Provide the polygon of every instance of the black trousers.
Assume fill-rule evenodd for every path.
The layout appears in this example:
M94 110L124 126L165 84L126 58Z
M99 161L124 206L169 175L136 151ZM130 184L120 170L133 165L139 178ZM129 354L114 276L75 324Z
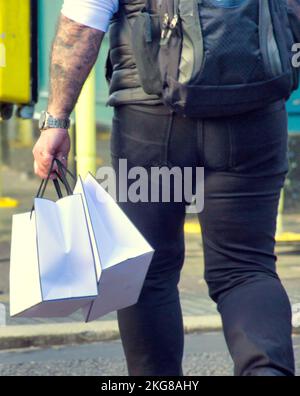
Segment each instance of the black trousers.
M227 344L235 365L235 376L281 376L294 375L294 360L291 336L291 312L289 300L276 272L276 257L274 253L277 211L281 189L288 171L287 148L287 115L284 101L280 101L254 112L222 119L188 119L172 113L164 106L126 105L115 108L111 146L113 164L118 173L118 159L128 159L129 169L138 165L149 169L153 166L205 167L205 178L204 209L198 216L201 225L205 264L205 277L211 298L215 301L222 318L224 332ZM179 281L184 259L184 234L183 230L186 208L185 202L169 202L171 203L119 202L123 209L153 247L155 251L138 303L133 306L118 311L118 322L129 375L183 376L182 367L184 340L182 315L177 285Z

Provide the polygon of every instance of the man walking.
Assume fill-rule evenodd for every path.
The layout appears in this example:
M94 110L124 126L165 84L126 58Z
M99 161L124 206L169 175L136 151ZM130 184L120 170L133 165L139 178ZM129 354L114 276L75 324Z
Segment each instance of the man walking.
M235 375L252 376L294 376L294 361L291 334L291 312L289 300L276 272L275 239L277 211L280 194L288 170L287 151L287 117L285 101L297 80L288 72L289 62L284 56L283 28L276 21L281 12L285 12L288 2L294 34L299 34L300 6L298 0L253 0L154 1L136 0L65 0L56 37L52 49L49 107L41 120L41 135L33 150L35 173L42 178L46 177L54 156L66 165L70 146L68 120L85 81L97 58L103 37L110 23L110 54L107 73L110 84L109 104L114 107L111 149L113 166L117 172L120 158L128 160L128 167L141 166L149 170L153 167L205 167L205 208L198 216L201 224L205 264L205 277L211 298L216 302L222 318L225 338L235 365ZM138 303L118 312L119 329L130 375L182 375L183 337L183 322L177 285L184 259L184 226L186 203L173 200L169 202L121 202L121 206L152 246L155 251ZM153 61L154 46L158 40L161 46L159 63L162 74L157 75L158 64ZM156 15L161 15L162 31L156 34ZM287 37L292 35L286 23ZM258 27L262 37L257 37Z

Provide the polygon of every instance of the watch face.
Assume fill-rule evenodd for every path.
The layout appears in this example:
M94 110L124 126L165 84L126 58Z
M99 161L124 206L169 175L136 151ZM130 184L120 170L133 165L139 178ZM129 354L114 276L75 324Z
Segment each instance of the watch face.
M43 111L41 114L39 122L39 129L43 129L44 125L45 125L46 117L46 112Z

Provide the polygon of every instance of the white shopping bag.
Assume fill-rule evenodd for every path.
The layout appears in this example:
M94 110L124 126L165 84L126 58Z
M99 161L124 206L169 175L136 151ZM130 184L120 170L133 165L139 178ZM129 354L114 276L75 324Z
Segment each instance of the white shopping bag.
M83 310L86 321L91 321L110 312L127 307L136 303L140 294L154 251L145 239L112 198L101 186L90 173L85 180L78 179L74 192L82 194L86 210L94 251L97 258L96 263L98 282L98 297L91 303L86 306Z
M96 268L83 201L81 195L70 195L55 202L45 199L36 198L34 202L35 210L31 213L18 214L13 216L10 269L10 315L18 317L66 317L95 298L97 294L97 283Z

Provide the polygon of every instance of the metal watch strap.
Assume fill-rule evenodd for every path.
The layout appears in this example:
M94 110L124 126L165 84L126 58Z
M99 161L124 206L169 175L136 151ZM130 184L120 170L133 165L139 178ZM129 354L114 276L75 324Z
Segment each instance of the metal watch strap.
M68 120L64 120L56 119L51 116L48 117L48 118L45 126L51 128L57 128L64 129L68 129L70 125L70 121Z
M49 113L50 112L42 111L39 123L39 127L41 131L48 129L54 128L61 129L69 129L70 125L70 119L60 119L56 118Z

